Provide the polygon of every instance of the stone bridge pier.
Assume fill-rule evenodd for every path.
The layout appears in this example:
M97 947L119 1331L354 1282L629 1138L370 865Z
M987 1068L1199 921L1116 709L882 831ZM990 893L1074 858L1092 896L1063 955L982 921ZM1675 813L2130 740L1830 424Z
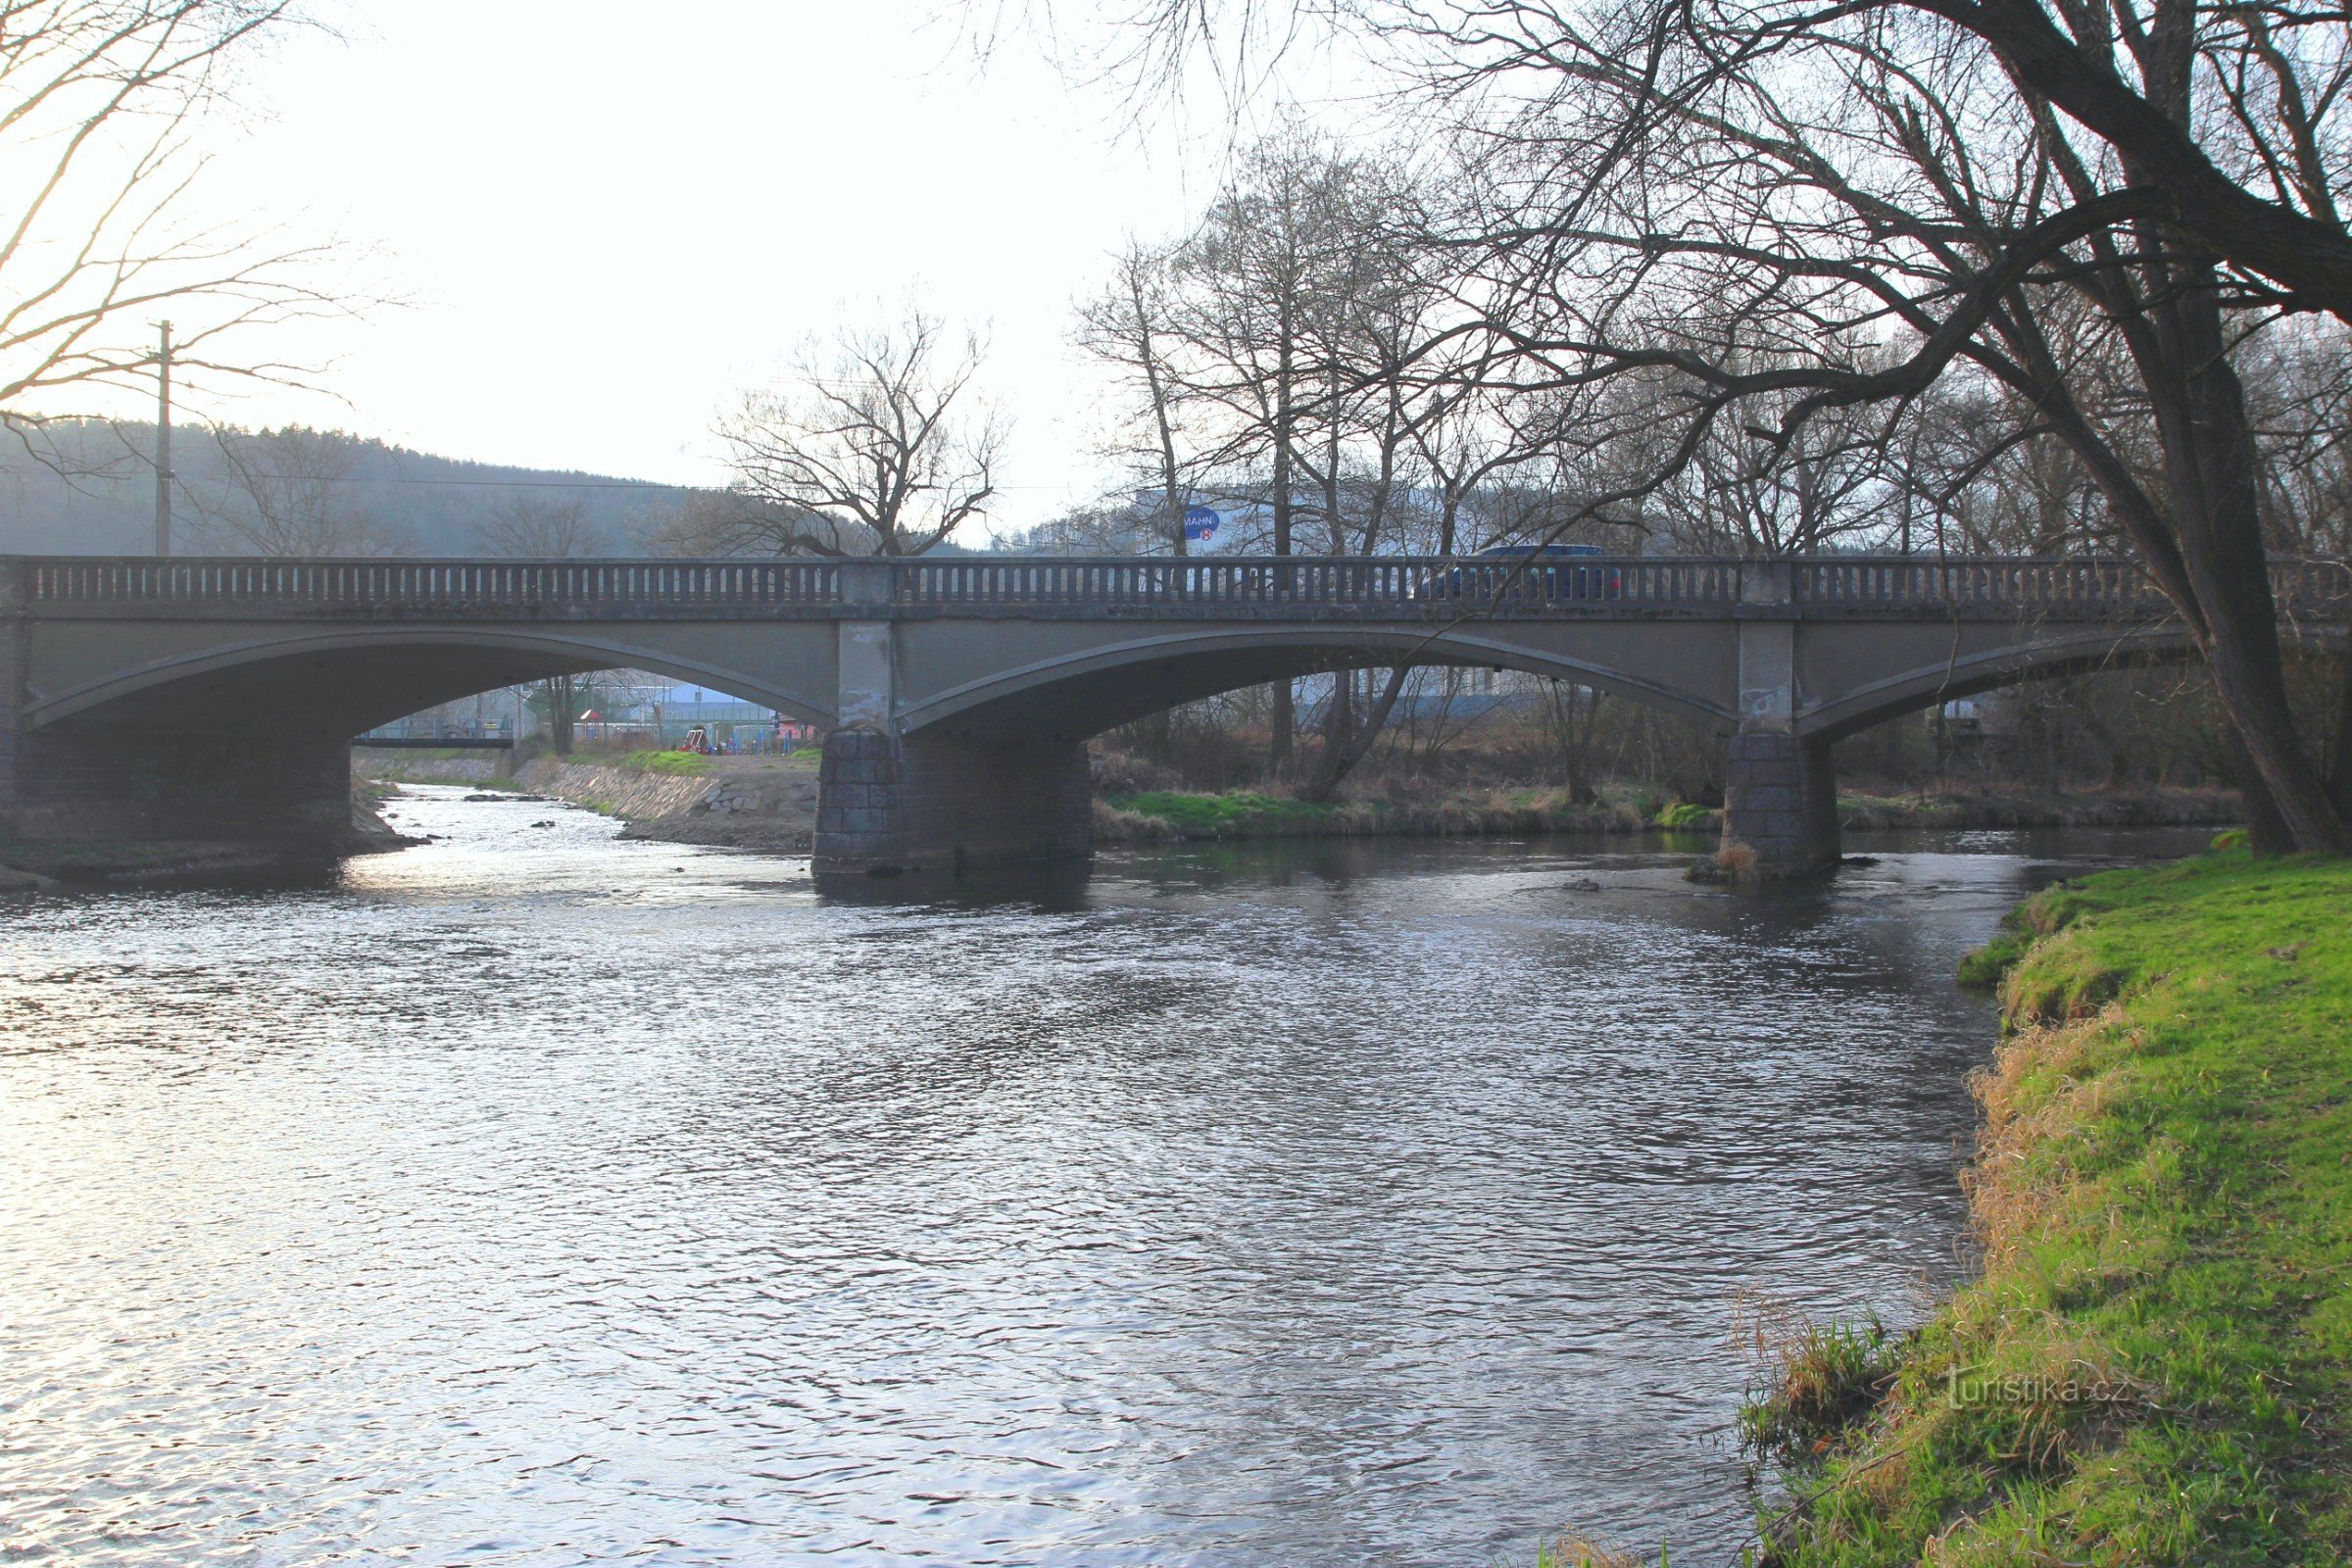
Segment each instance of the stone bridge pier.
M1752 855L1750 874L1766 880L1807 876L1835 866L1842 855L1831 739L1798 730L1798 621L1789 567L1783 563L1764 563L1743 575L1737 626L1737 728L1729 738L1722 838L1726 856Z
M968 869L1081 860L1092 855L1092 785L1085 742L1044 733L1012 740L929 731L905 732L899 721L898 637L892 621L879 619L839 622L840 724L827 735L822 755L811 870L821 883L848 877L930 873L963 874Z

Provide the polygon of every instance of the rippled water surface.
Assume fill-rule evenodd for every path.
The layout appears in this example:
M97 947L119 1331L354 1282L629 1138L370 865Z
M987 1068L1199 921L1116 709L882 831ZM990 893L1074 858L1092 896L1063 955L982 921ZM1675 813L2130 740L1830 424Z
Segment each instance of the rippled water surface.
M445 840L352 865L331 889L50 898L0 917L0 1558L86 1563L1469 1564L1531 1561L1534 1539L1564 1524L1699 1563L1735 1552L1747 1508L1727 1429L1748 1367L1729 1334L1740 1293L1902 1318L1952 1264L1967 1069L1989 1052L1990 1016L1948 983L1952 961L2031 884L2099 858L2177 848L2156 837L1989 835L1895 846L1824 892L1738 897L1689 888L1674 858L1601 844L1348 845L1107 857L1081 895L998 905L847 906L817 899L800 862L625 842L586 812L419 788L397 805L406 828Z

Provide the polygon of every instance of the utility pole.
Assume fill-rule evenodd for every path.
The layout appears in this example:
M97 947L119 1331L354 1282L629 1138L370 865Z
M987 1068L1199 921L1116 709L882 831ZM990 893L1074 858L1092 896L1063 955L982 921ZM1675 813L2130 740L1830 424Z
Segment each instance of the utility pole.
M170 557L172 512L171 491L172 476L171 450L171 398L172 325L168 320L161 323L161 345L158 360L158 411L155 455L156 490L156 554L160 557Z

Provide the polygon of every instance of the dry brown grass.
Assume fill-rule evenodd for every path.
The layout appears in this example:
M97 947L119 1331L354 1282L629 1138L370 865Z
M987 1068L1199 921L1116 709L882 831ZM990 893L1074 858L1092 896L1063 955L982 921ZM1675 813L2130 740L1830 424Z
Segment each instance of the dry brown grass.
M1135 811L1121 809L1099 798L1092 803L1094 837L1100 842L1158 842L1173 839L1178 835L1164 819Z
M2012 1261L2022 1241L2043 1233L2073 1183L2066 1161L2042 1160L2040 1168L2029 1168L2031 1155L2064 1148L2068 1136L2099 1115L2119 1090L2116 1076L2098 1071L2097 1051L2122 1024L2119 1008L2111 1005L2097 1018L2056 1027L2029 1025L1998 1046L1991 1063L1972 1076L1970 1087L1984 1115L1974 1161L1961 1173L1961 1184L1971 1202L1972 1232L1988 1265Z
M1605 1547L1572 1531L1539 1545L1535 1568L1643 1568L1642 1560L1631 1554Z

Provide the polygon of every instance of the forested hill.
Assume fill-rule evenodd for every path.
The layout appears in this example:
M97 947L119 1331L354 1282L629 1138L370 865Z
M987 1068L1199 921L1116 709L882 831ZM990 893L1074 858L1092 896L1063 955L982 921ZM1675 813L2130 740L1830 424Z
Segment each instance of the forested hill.
M335 553L432 555L561 553L544 547L517 549L514 538L568 530L579 553L634 553L678 517L688 490L597 474L489 465L439 457L337 432L255 432L186 427L174 429L174 553ZM153 424L69 419L18 436L0 433L0 554L146 554L154 548Z

